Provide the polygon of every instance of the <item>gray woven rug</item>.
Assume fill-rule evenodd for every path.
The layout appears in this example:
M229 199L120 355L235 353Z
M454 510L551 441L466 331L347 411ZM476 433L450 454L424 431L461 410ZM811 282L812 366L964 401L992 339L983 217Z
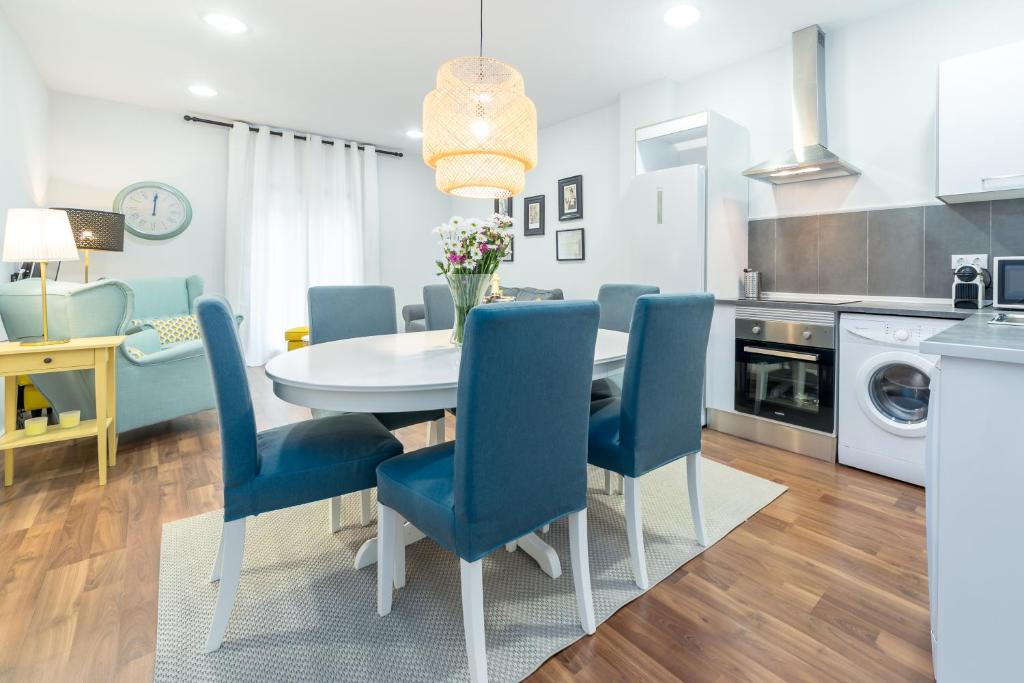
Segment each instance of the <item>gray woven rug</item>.
M386 618L376 616L376 567L355 571L352 559L362 542L375 534L375 525L360 528L354 503L344 510L349 525L337 534L329 533L326 501L263 515L248 523L242 578L232 618L221 650L208 655L202 653L218 590L208 579L220 536L221 512L213 512L164 525L162 538L155 680L160 681L468 681L457 559L427 539L407 547L407 585L395 594L393 612ZM544 538L557 550L564 571L559 579L550 579L523 551L492 553L484 565L485 616L489 675L492 681L518 681L530 674L550 656L585 636L578 625L568 551L567 522L561 519ZM680 461L642 478L643 508L648 569L652 586L698 554L688 507L685 463ZM622 497L603 494L603 474L591 467L588 519L593 597L598 624L642 593L634 585L628 563ZM714 543L786 490L783 486L704 459L704 501L709 535Z

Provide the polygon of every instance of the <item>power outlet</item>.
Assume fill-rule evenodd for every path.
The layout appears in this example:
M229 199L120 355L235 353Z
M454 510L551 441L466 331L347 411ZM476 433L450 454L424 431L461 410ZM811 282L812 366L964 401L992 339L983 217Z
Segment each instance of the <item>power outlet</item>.
M982 269L988 269L988 254L967 254L965 255L952 255L951 260L951 266L954 271L965 265L970 265Z

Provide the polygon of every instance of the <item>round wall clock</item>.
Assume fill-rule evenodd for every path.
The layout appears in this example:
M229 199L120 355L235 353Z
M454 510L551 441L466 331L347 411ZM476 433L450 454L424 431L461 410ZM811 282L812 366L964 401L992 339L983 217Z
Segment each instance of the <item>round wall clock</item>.
M125 227L132 234L143 239L156 240L169 239L181 233L189 226L192 216L191 204L181 191L164 183L152 181L143 181L127 186L118 193L113 202L114 211L125 214Z

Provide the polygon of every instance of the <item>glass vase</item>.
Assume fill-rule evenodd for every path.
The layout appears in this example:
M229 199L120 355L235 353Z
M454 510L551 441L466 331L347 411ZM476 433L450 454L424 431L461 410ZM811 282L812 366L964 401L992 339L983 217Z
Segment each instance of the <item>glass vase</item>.
M491 278L490 274L446 274L446 278L451 291L455 312L455 319L450 341L457 346L462 346L465 330L465 321L470 311L482 302Z

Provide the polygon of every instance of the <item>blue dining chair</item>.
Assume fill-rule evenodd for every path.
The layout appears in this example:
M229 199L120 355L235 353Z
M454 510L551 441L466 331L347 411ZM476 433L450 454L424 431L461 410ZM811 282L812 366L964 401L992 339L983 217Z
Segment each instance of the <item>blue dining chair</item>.
M199 297L196 312L210 369L220 424L224 496L224 520L221 541L211 579L220 582L216 607L205 647L206 653L219 649L228 625L240 579L247 517L365 489L375 484L375 469L382 461L402 453L402 444L371 415L349 414L302 422L257 432L252 401L233 316L227 303L218 297Z
M352 338L394 334L398 332L394 291L392 287L379 285L355 286L315 286L308 289L308 308L310 345ZM374 413L376 417L389 431L428 422L427 445L444 441L444 411L439 409L425 411ZM342 498L331 499L330 512L330 525L333 532L341 530ZM370 490L372 486L360 492L361 523L364 527L370 523ZM313 418L337 415L335 411L312 409Z
M378 467L378 612L382 617L391 611L394 585L405 585L405 545L400 536L404 519L460 558L463 616L471 680L485 682L487 673L483 609L482 561L488 554L555 520L568 516L571 562L579 619L586 634L596 629L591 595L586 526L588 401L599 313L595 302L533 302L479 306L470 311L460 365L456 441L421 449Z
M644 590L649 587L644 550L641 510L640 476L682 457L687 457L687 477L690 506L698 541L703 547L707 544L700 485L701 443L701 415L706 354L714 301L712 294L644 295L637 299L632 316L621 398L610 398L591 403L588 463L624 476L626 527L631 566L637 586Z
M630 329L634 305L637 299L643 295L660 293L659 287L651 285L627 284L604 284L599 288L598 299L601 312L599 328L628 333ZM611 398L617 395L616 389L608 379L600 379L593 382L591 396L592 401Z
M449 286L445 284L432 284L423 287L423 297L425 317L425 330L439 330L450 329L454 328L455 314L454 304Z
M642 295L660 293L660 288L653 285L629 284L604 284L599 288L598 301L601 308L599 328L628 333L630 329L635 302ZM618 389L607 377L593 381L590 400L597 401L618 396ZM608 496L613 493L612 472L605 471L605 489Z

